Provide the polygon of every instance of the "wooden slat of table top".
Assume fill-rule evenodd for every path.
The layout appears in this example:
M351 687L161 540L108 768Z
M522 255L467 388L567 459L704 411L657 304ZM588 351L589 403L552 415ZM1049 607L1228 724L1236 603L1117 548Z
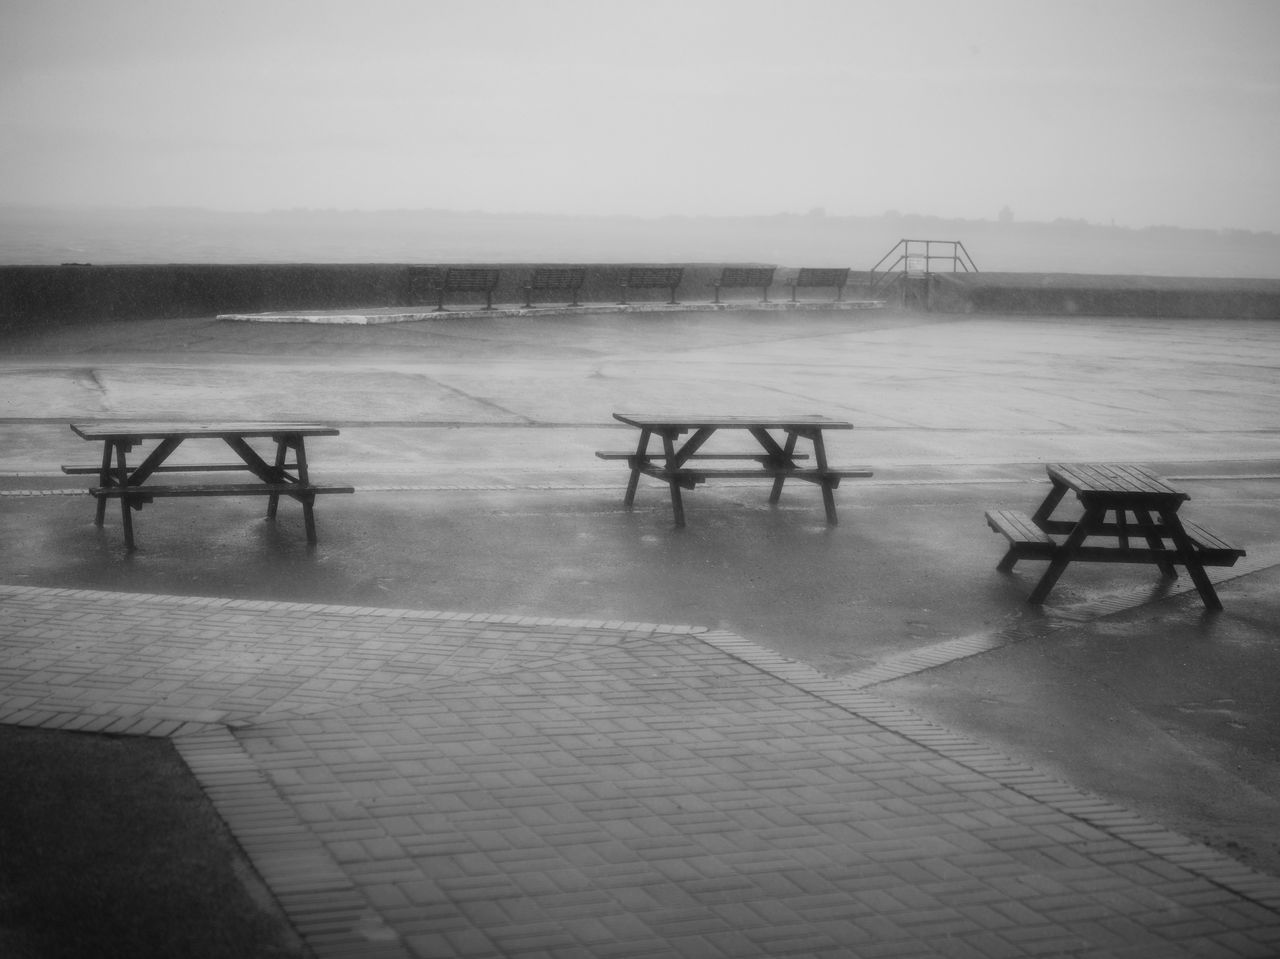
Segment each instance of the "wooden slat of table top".
M173 438L191 439L198 438L253 437L267 437L284 434L306 436L339 435L338 428L316 424L273 422L258 422L179 423L175 422L132 421L128 422L74 423L69 427L84 440L135 440Z
M768 429L806 428L839 429L853 429L852 423L818 415L772 416L728 415L613 413L614 418L633 427L666 429L677 428L691 429L702 428L741 428L762 427Z
M1143 468L1137 466L1118 464L1054 464L1047 467L1049 475L1080 494L1108 494L1166 499L1187 500L1189 496Z

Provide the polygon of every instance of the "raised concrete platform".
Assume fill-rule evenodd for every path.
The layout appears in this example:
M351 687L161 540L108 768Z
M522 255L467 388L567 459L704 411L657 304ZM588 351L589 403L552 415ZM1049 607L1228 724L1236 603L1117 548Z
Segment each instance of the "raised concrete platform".
M217 315L217 320L268 323L287 323L369 325L478 317L562 317L566 316L629 313L740 312L833 312L881 309L886 305L881 299L837 302L789 302L749 303L737 302L688 304L684 303L589 304L576 307L558 306L467 308L426 309L376 308L345 311L286 311L262 313L230 313Z

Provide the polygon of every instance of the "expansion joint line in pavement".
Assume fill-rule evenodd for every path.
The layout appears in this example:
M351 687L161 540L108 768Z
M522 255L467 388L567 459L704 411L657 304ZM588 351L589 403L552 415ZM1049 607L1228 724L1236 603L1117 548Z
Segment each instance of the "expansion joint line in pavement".
M1119 805L1089 793L924 718L912 710L869 693L845 677L831 677L806 664L788 659L767 648L726 631L707 631L696 638L772 676L963 767L1094 828L1101 829L1143 851L1158 855L1266 908L1280 913L1280 879L1263 874L1224 854L1151 821Z
M399 959L411 952L389 923L366 872L344 865L339 842L314 826L274 775L290 769L288 758L277 771L254 752L279 733L285 750L296 722L334 740L324 747L340 763L386 763L353 739L346 715L355 707L383 731L398 729L401 713L377 706L386 695L426 691L459 642L471 644L474 673L509 676L512 663L553 682L548 708L575 687L564 667L631 649L677 652L681 639L740 664L964 770L964 781L992 783L1156 860L1171 872L1190 874L1271 913L1280 913L1280 881L1098 797L1093 796L867 692L728 632L688 626L396 610L263 601L155 596L0 585L0 603L17 658L0 675L5 687L0 723L170 737L297 929L321 959L355 954ZM138 622L120 627L118 649L75 639L89 623L104 623L104 606L138 609ZM643 682L679 682L681 675L720 669L715 655L680 654L670 678L654 673ZM532 651L518 638L521 627L541 628L551 646ZM345 664L336 672L298 658L312 648ZM289 704L328 705L299 720L288 720ZM286 642L272 650L254 639L279 631ZM423 663L423 635L443 637ZM627 701L648 701L643 685L621 693ZM465 692L473 687L466 675L454 674L454 686ZM183 705L165 705L188 690L193 698ZM508 722L486 706L485 722ZM528 669L550 655L550 670ZM646 678L659 660L642 659ZM225 652L205 649L209 642L226 644Z
M1188 576L1180 576L1176 581L1152 586L1142 585L1115 592L1082 604L1048 610L1043 619L1025 620L997 629L944 641L915 649L903 654L886 658L869 667L839 676L840 681L851 687L861 689L899 679L1021 642L1046 636L1145 606L1174 599L1197 591ZM1280 546L1252 549L1248 556L1229 568L1212 568L1206 571L1216 586L1280 565Z

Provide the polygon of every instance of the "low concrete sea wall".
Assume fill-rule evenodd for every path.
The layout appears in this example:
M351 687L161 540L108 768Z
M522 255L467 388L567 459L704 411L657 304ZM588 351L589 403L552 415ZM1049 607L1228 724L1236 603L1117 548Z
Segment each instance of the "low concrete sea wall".
M0 333L104 321L190 317L274 311L431 307L436 300L414 275L423 265L398 264L108 265L67 264L60 266L0 266ZM853 272L845 299L885 298L888 307L951 313L980 313L1280 319L1280 280L1167 278L1005 273L935 274L926 277L898 278L872 295L866 272ZM618 302L619 284L630 264L588 265L585 285L578 297L583 304ZM678 294L683 303L710 303L723 264L676 264L686 269ZM535 264L489 264L502 272L494 303L524 304L524 286ZM787 282L797 270L779 266L769 297L780 301L789 297ZM755 290L725 290L725 299L748 305L759 298ZM664 300L665 290L631 291L631 302ZM450 306L481 305L483 295L453 294ZM560 292L535 293L535 304L568 302ZM831 291L804 291L805 299L820 299Z
M971 274L934 274L926 278L906 280L905 301L914 308L934 312L1045 315L1131 316L1161 318L1235 318L1280 319L1280 280L1024 273L979 273Z

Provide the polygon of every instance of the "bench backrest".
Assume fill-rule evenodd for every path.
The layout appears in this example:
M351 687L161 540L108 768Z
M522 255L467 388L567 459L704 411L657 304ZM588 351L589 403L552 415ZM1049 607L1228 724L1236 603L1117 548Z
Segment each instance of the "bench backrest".
M586 268L579 266L560 268L538 268L534 270L529 282L529 287L533 289L544 290L552 289L557 290L577 290L581 288L585 280Z
M674 288L682 281L683 267L634 267L629 269L624 285L630 288Z
M801 268L793 284L798 287L843 287L847 282L850 268Z
M443 289L456 292L476 291L485 292L491 292L497 287L500 274L499 269L477 268L448 268L443 281Z
M766 287L772 283L776 267L724 267L718 285L724 287L753 287L757 286Z

